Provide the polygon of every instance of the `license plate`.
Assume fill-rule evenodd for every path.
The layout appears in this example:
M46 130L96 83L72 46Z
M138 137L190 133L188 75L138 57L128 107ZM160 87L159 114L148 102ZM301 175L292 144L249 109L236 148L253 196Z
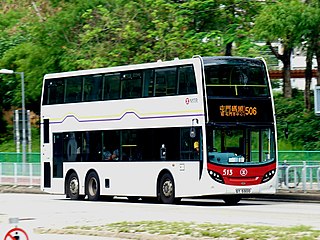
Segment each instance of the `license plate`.
M235 189L236 194L250 194L251 192L251 188L237 188L239 189Z

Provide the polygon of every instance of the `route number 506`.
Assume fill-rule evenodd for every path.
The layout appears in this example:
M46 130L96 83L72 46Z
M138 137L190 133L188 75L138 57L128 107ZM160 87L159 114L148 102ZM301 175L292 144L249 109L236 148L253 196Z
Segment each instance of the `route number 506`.
M223 169L223 176L232 176L233 174L233 170L231 169Z

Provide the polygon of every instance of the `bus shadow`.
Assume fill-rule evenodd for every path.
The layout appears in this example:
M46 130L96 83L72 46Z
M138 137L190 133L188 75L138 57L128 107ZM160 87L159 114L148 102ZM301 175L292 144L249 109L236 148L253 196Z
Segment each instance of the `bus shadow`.
M269 200L260 200L247 198L240 201L238 204L234 205L229 205L225 203L222 199L212 198L183 198L182 200L178 202L173 204L168 204L170 205L183 206L193 206L206 207L210 206L215 207L235 207L250 206L269 205L273 203L269 202L266 202ZM115 197L113 198L101 196L96 202L115 203L121 203L140 204L144 204L165 205L167 204L162 204L158 202L155 198L138 198L134 200L130 199L126 197ZM58 199L60 200L65 201L73 201L73 200L66 198L62 199ZM91 202L87 199L82 199L84 200L77 200L75 201L89 202Z

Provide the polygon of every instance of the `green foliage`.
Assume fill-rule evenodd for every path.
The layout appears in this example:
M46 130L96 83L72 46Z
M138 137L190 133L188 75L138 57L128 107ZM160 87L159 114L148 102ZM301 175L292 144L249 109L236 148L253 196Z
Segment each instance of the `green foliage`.
M254 25L253 32L257 39L261 39L272 42L281 39L284 45L289 48L295 47L301 41L303 26L300 24L303 18L302 14L305 8L305 4L298 0L280 0L275 3L267 4L257 17Z
M290 146L294 149L307 150L316 150L320 149L320 123L319 119L315 115L313 110L309 112L305 110L304 105L303 92L298 90L294 89L293 93L293 97L290 99L285 98L280 95L276 95L275 99L278 133L278 139L282 146ZM284 130L288 122L289 135L288 139L285 140L284 131ZM280 148L280 150L285 150L287 149Z

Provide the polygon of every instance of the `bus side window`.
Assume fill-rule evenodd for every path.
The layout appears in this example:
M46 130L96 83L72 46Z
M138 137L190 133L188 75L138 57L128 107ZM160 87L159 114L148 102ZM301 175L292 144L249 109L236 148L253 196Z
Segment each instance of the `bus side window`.
M182 66L184 67L179 67L179 71L178 75L179 81L179 94L196 94L197 92L196 86L195 75L194 71L193 66Z
M119 99L120 95L120 73L117 73L113 74L106 74L104 78L104 94L103 99L106 100L110 100Z
M177 95L177 77L176 75L177 69L176 67L173 67L169 68L155 69L155 96Z
M143 97L149 97L154 96L154 70L150 69L148 69L143 72Z
M142 72L138 71L134 71L136 72L127 72L122 74L121 77L121 98L137 98L142 96Z
M84 79L83 99L83 101L90 101L101 100L102 96L102 91L101 93L102 85L102 75L95 75L91 76L85 76Z
M60 104L64 102L64 88L65 84L64 83L64 79L50 80L46 80L46 83L45 88L46 86L43 102L43 104Z
M82 77L71 77L65 79L65 85L66 89L65 90L65 102L67 103L71 103L80 102L82 99Z

